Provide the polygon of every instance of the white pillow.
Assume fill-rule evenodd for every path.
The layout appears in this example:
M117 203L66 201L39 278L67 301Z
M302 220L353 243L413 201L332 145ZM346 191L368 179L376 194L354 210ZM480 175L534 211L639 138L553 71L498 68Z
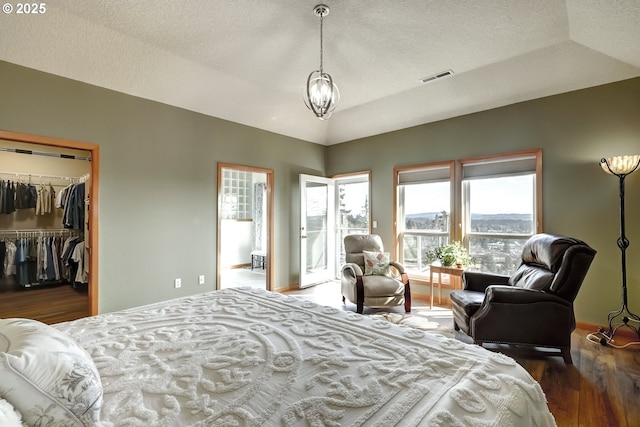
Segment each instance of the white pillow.
M7 401L1 398L0 399L0 426L5 427L23 427L21 419L21 414Z
M390 261L390 252L363 251L365 270L364 275L372 275L391 276L391 271L389 263Z
M88 353L66 334L38 321L27 319L0 319L0 395L11 403L22 415L24 422L30 425L48 425L87 426L95 424L99 419L103 390L99 375L94 363Z

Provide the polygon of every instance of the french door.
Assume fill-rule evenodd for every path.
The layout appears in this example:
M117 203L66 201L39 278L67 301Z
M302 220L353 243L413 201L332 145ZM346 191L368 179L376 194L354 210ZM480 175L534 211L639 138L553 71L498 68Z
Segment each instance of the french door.
M300 288L335 279L345 261L343 242L344 237L349 234L366 234L370 232L369 198L370 190L369 186L370 178L369 172L327 178L300 174L301 207L300 232Z
M330 280L335 277L334 258L335 260L335 185L333 179L301 174L300 179L301 203L300 236L300 259L301 263L300 270L300 287L302 288Z

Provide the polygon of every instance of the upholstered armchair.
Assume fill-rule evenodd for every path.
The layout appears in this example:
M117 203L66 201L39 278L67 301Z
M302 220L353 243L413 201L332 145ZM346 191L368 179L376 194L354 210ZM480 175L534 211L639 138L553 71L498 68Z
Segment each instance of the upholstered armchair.
M485 342L519 344L537 347L558 348L566 364L571 364L571 334L575 327L573 303L597 251L582 241L568 237L546 234L537 234L530 238L523 247L521 265L510 277L470 271L463 272L463 290L452 291L450 295L454 320L454 328L463 332L473 338L474 343L481 345Z
M351 302L356 304L356 311L362 314L364 306L375 308L404 305L406 313L411 312L411 298L409 280L403 266L397 262L389 261L389 254L384 252L382 240L379 235L348 235L344 239L346 262L342 269L342 277L341 282L343 302L347 299Z

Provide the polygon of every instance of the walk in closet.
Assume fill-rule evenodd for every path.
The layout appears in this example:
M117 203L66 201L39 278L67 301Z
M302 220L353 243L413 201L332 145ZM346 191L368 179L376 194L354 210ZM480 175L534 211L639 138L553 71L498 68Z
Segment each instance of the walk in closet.
M89 246L89 223L91 168L91 153L87 151L37 145L7 140L0 140L0 317L33 317L32 303L47 295L56 295L57 302L46 296L52 311L56 310L63 319L65 310L76 311L78 304L84 304L84 315L89 314L88 290L90 277ZM37 315L46 318L46 313L38 313L44 309L39 307ZM68 317L79 317L71 313ZM65 298L69 304L67 308Z

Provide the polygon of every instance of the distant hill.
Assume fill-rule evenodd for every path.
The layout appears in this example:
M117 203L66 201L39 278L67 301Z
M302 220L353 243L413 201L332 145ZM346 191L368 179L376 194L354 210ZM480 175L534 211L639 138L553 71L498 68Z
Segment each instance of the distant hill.
M506 214L472 214L471 219L479 221L530 221L532 218L531 214L525 214L510 213ZM426 219L431 220L441 213L439 212L425 212L423 213L409 214L405 216L409 219Z
M528 221L532 219L532 214L522 214L510 213L508 214L472 214L471 216L472 220L511 220Z

